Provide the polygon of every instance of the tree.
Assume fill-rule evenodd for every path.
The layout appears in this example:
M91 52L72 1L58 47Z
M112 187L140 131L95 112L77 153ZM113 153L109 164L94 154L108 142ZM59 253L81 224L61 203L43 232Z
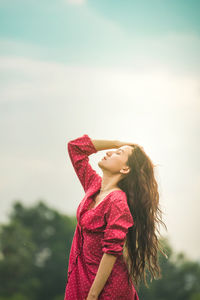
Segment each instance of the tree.
M49 208L41 201L35 206L28 208L24 207L18 200L14 205L13 210L10 215L10 223L6 225L1 226L0 243L1 258L0 263L0 281L1 279L0 296L9 297L17 293L27 297L30 300L36 300L53 299L59 295L64 294L65 285L67 278L68 261L71 244L76 223L75 219L61 214L54 210Z
M200 264L196 262L192 262L187 259L183 253L174 253L167 239L162 239L164 246L168 256L167 260L163 255L159 254L159 259L162 275L162 279L155 280L151 283L149 285L150 288L148 290L142 283L139 293L139 297L144 300L166 300L170 299L177 300L193 300L197 300L200 292ZM197 299L194 298L197 297Z

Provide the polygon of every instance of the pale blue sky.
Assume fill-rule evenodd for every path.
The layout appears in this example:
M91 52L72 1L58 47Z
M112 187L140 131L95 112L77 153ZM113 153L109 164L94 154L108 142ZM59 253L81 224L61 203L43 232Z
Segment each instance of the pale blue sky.
M0 143L1 155L0 188L1 204L0 221L6 221L13 200L18 199L29 206L42 197L51 206L67 214L74 214L83 195L83 191L73 171L67 152L66 142L86 133L92 138L128 140L141 144L157 166L156 174L159 182L161 203L164 213L164 220L168 228L168 235L176 251L183 251L192 258L200 259L199 215L200 173L199 150L200 116L200 1L179 0L136 1L98 0L59 0L55 1L17 0L0 0L0 122L1 130ZM101 174L97 162L106 153L102 151L90 157L92 166Z
M0 33L3 40L11 39L16 42L27 43L33 46L32 52L30 48L23 47L19 49L14 48L4 49L1 46L1 52L7 53L31 55L31 57L41 58L45 60L51 59L60 62L66 62L71 64L108 65L107 64L128 66L133 57L135 51L142 50L143 55L148 49L141 49L143 45L141 40L153 40L174 34L199 36L200 32L200 23L199 19L200 3L198 0L194 1L181 0L177 1L171 0L138 1L128 0L118 1L114 0L108 1L99 1L92 0L90 1L76 0L83 5L73 5L66 0L49 1L49 0L40 1L10 0L0 0ZM196 45L192 44L181 48L181 53L175 53L177 59L184 54L188 58L194 54ZM165 48L160 51L159 55L167 59L172 59L172 54ZM150 41L150 47L149 51L155 51ZM35 49L36 46L43 48L39 50ZM174 45L170 44L171 52Z

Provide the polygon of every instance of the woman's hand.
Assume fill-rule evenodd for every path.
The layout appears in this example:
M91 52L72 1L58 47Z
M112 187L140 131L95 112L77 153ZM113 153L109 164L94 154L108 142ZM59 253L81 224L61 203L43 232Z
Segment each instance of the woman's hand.
M93 294L90 292L89 292L86 299L83 300L98 300L98 296L94 294Z
M116 143L116 148L120 148L122 146L126 145L133 146L137 146L137 144L135 143L129 142L125 142L117 140Z

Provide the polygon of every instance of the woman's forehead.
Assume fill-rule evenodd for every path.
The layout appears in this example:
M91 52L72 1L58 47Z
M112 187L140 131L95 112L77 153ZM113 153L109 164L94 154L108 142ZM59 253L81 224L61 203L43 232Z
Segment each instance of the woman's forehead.
M125 146L122 146L118 149L122 149L125 153L129 154L128 155L132 153L133 147L128 145L123 145Z

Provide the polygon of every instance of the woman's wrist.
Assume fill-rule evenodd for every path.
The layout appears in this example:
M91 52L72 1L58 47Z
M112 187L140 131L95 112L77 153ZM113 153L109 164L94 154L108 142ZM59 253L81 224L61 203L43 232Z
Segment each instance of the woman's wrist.
M94 146L97 151L106 150L110 149L117 148L117 141L115 140L103 140L91 139L92 142Z
M116 142L116 148L118 148L125 145L133 146L137 145L132 142L125 142L117 140L116 140L115 144Z
M87 295L87 299L91 300L95 300L98 299L98 293L97 293L94 291L92 291L92 288L89 292L88 297Z
M122 146L127 145L134 146L135 144L131 142L125 142L117 140L101 140L91 139L92 142L94 146L97 151L106 150L116 148L118 148Z

